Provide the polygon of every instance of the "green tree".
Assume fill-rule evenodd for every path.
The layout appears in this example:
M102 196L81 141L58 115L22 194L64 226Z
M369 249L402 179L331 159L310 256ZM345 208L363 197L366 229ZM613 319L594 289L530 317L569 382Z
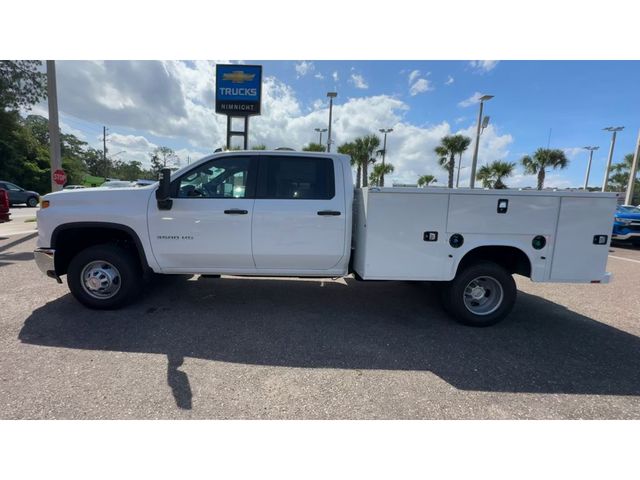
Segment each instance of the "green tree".
M558 149L554 149L538 148L532 156L527 155L522 158L521 162L527 174L537 175L537 189L542 190L544 183L547 168L555 169L559 168L562 169L566 168L569 162L564 152Z
M608 181L608 190L618 192L626 192L633 160L634 153L630 153L625 155L622 162L615 163L611 167L611 172ZM636 175L634 186L634 192L640 191L640 180L639 181Z
M169 168L176 167L180 164L180 159L171 148L165 146L155 147L153 152L150 154L151 160L151 171L156 178L161 169L169 167Z
M352 167L355 166L357 171L356 176L356 182L355 184L356 188L359 188L361 183L361 176L362 172L361 167L356 158L356 146L354 142L348 142L338 146L337 152L343 154L350 156L350 162Z
M259 145L255 145L250 149L255 150L261 150L259 151L265 150L267 149L265 144L257 144Z
M378 136L373 134L355 139L355 145L357 160L360 163L362 172L362 186L365 187L368 185L368 165L375 163L374 153L380 145L380 140Z
M511 176L515 168L515 163L500 161L495 161L489 164L484 165L480 168L476 176L477 180L481 181L484 188L497 189L504 189L508 188L504 181L505 178Z
M307 145L305 145L302 149L302 151L317 152L324 152L326 151L326 147L327 146L312 142Z
M4 60L0 62L0 110L9 111L17 111L21 108L29 107L46 98L46 74L38 71L43 62L30 60L14 61L8 61Z
M423 175L418 178L417 185L420 187L425 187L437 182L437 179L432 175L426 174L428 175Z
M453 189L455 166L455 156L457 155L461 158L462 154L466 151L471 142L471 138L459 134L454 135L448 135L442 138L440 145L434 149L439 158L439 164L448 171L448 187Z
M388 163L383 164L379 163L374 166L372 171L369 177L369 182L374 186L384 186L383 181L384 175L387 175L393 173L394 167L392 164Z

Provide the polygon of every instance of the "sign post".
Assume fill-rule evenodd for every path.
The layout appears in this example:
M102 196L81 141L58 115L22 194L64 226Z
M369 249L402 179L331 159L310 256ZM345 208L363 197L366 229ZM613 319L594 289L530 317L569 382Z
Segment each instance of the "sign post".
M231 148L231 136L243 136L244 150L248 149L249 116L261 114L262 65L248 65L234 64L232 65L216 65L216 113L227 115L227 125L226 148ZM232 121L234 117L244 118L244 131L236 131L232 130Z
M49 125L51 178L51 185L52 191L59 191L64 183L60 184L54 179L54 172L61 171L61 152L58 115L57 92L55 66L55 61L51 60L46 60L47 74L47 89L48 95Z

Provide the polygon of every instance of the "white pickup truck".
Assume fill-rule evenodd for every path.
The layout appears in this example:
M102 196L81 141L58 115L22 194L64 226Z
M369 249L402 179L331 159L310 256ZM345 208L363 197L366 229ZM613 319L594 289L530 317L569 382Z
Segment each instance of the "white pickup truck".
M512 273L522 275L536 282L573 282L608 283L610 276L605 270L617 196L607 193L426 188L354 188L348 155L279 151L232 151L214 154L174 173L164 170L158 183L142 188L106 189L99 188L57 192L45 196L37 216L39 234L35 260L42 271L59 281L65 273L71 293L85 306L102 309L117 308L137 298L144 278L151 274L181 274L322 277L336 277L352 274L359 280L442 281L443 306L459 322L480 327L496 323L511 311L517 295Z

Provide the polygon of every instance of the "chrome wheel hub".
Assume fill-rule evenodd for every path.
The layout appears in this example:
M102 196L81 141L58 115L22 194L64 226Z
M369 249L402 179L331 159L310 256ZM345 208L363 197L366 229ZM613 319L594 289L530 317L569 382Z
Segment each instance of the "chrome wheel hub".
M476 315L488 315L496 311L502 303L504 298L504 293L501 285L497 280L492 277L484 276L479 276L470 281L464 289L463 298L465 307L472 313Z
M82 286L86 293L95 298L100 299L107 299L112 297L117 294L121 286L121 279L120 274L116 267L108 262L101 260L91 262L85 266L81 274L82 282Z

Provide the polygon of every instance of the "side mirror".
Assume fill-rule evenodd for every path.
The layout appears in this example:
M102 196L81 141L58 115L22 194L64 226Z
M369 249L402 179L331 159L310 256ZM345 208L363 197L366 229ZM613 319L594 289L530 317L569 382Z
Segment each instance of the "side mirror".
M170 169L165 168L160 171L159 178L159 186L155 193L158 207L159 210L170 210L172 207L172 200L170 197L171 192L170 177Z

